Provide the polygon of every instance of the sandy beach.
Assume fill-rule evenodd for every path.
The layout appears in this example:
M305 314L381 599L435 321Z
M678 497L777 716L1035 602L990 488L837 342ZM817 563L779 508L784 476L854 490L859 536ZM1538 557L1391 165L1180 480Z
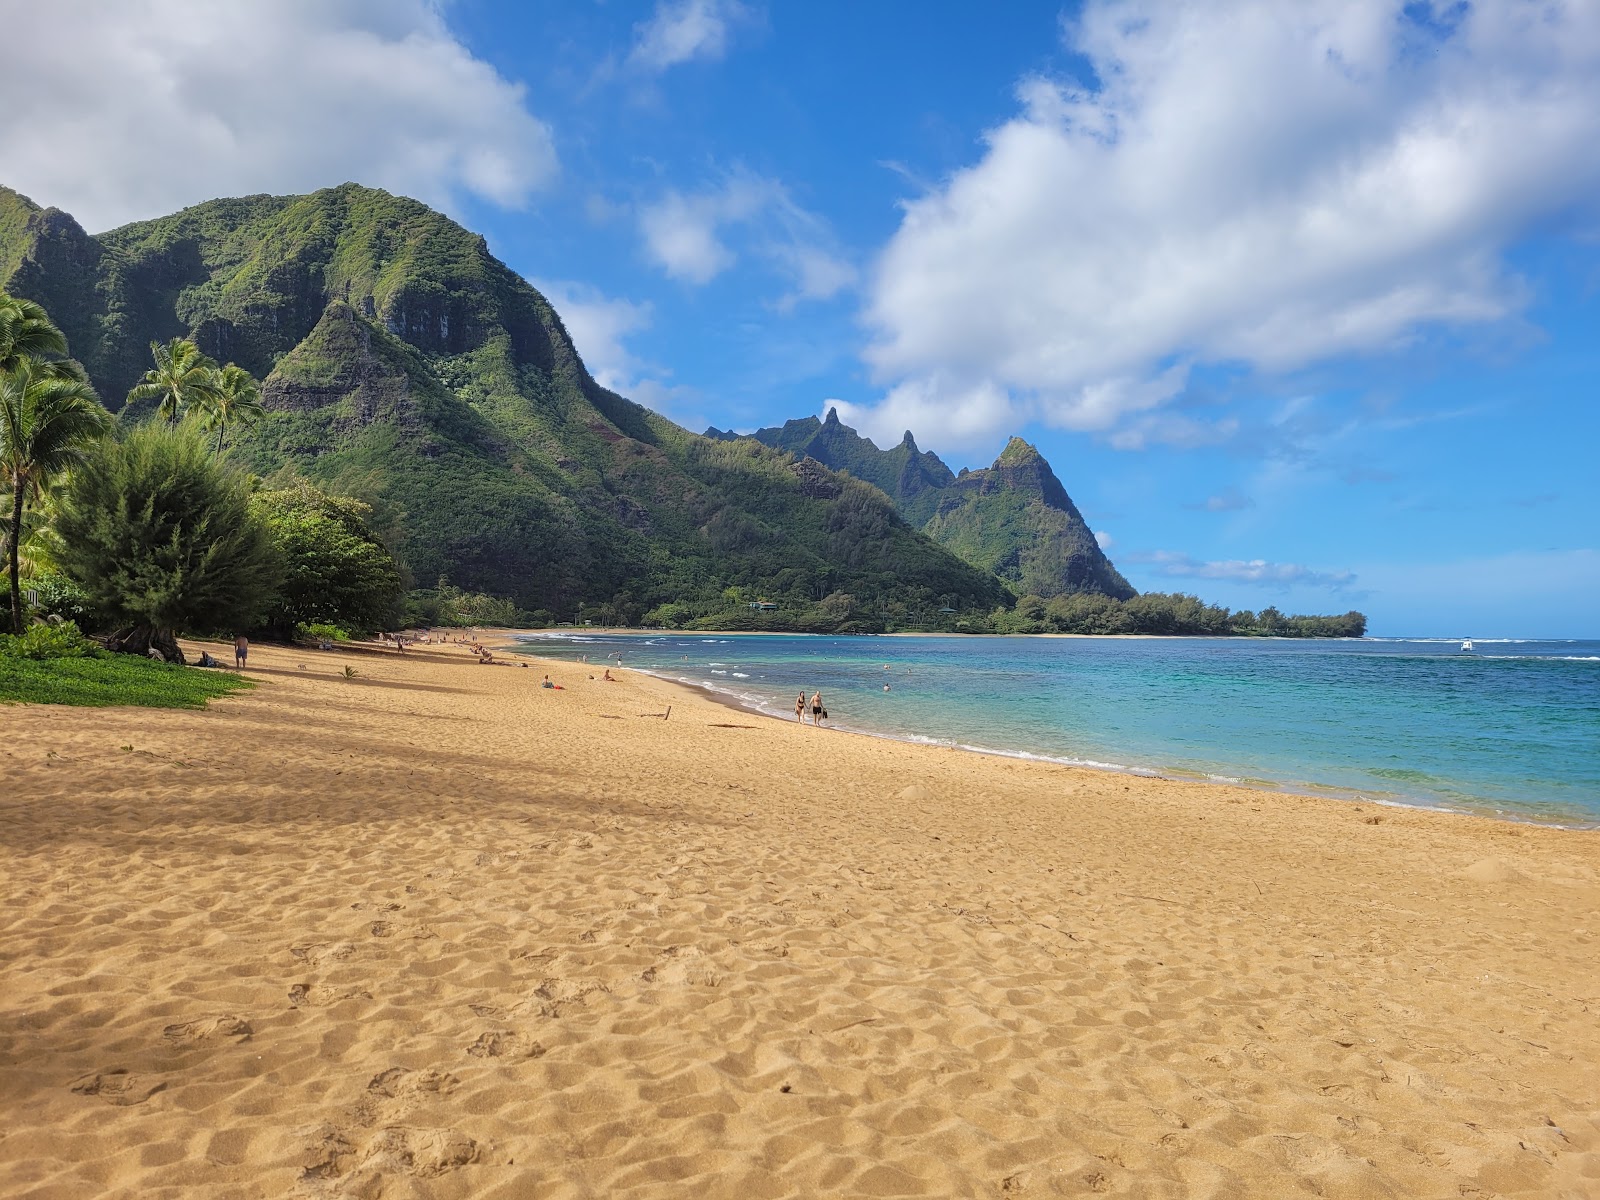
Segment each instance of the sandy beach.
M460 647L394 652L254 649L255 690L196 711L0 707L0 1195L38 1197L1216 1197L1600 1197L1600 835L1014 761L773 722L627 670L607 684L570 662L517 670L480 666Z

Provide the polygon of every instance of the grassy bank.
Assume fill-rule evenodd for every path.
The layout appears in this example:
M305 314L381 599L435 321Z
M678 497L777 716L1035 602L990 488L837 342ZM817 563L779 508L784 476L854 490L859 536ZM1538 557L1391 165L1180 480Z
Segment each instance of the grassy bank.
M115 655L37 660L0 655L0 703L54 704L92 707L125 706L168 708L203 708L208 700L254 686L253 681L224 670L201 670L156 662L128 655Z

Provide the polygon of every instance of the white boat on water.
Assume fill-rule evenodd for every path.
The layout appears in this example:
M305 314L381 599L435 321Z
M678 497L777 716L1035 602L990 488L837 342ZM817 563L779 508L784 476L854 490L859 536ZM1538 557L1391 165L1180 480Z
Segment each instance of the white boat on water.
M1474 650L1473 641L1469 638L1467 638L1462 641L1460 648L1461 652L1473 652Z

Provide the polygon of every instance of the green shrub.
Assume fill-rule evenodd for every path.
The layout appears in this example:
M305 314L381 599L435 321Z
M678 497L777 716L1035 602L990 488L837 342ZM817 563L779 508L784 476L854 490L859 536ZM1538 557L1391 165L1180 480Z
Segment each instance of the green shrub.
M250 513L251 481L240 471L216 461L194 427L152 424L133 429L123 440L102 442L68 478L55 528L61 543L57 558L61 571L82 588L92 605L116 631L107 646L142 655L154 646L171 662L183 661L174 636L177 630L232 631L253 628L266 611L282 573L269 530Z
M38 661L58 659L90 657L96 653L96 645L83 635L76 625L70 621L57 624L51 623L33 624L20 635L0 635L0 656Z
M298 638L318 641L349 642L351 633L334 624L317 622L303 623L296 626L296 633Z
M25 582L25 590L36 597L33 603L33 615L46 618L53 617L76 623L80 627L95 628L95 613L86 593L66 576L55 573L37 574Z

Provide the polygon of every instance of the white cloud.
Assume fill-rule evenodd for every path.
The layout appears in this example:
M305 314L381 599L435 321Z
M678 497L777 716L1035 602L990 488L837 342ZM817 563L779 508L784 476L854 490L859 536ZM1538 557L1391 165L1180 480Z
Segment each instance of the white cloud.
M567 281L538 280L533 284L554 306L590 374L604 387L623 394L631 387L641 364L623 343L626 336L649 327L652 317L651 306L622 299L610 299L590 285Z
M732 25L745 16L744 8L731 0L664 0L657 5L651 19L636 26L634 45L628 57L628 64L653 72L661 72L673 66L699 59L718 60L726 52Z
M669 382L671 370L641 358L625 344L630 336L650 328L654 316L651 305L607 296L591 285L574 281L538 280L533 284L554 306L590 374L600 386L651 409L689 429L702 429L709 423L699 409L702 398L694 388Z
M1124 432L1121 444L1134 448L1173 432L1147 419L1182 391L1191 364L1242 364L1273 373L1347 353L1392 350L1430 328L1492 322L1517 311L1528 297L1503 263L1506 247L1526 232L1596 215L1600 162L1600 6L1586 0L1494 0L1418 7L1399 0L1091 0L1066 39L1094 67L1095 88L1031 78L1017 88L1021 112L988 134L981 159L909 204L877 267L865 316L872 335L866 356L893 409L914 395L929 437L994 434L1028 416L1073 430Z
M7 64L0 74L0 104L27 119L0 123L0 168L5 182L44 204L66 208L93 232L221 195L306 191L351 180L403 193L447 209L468 194L504 207L521 207L558 169L550 129L526 110L523 92L457 41L429 0L172 0L54 0L48 5L8 5L4 19Z
M744 251L764 260L788 280L791 289L776 302L781 309L789 309L802 300L826 300L855 283L856 269L836 250L832 234L825 221L796 204L781 181L736 169L715 185L691 194L673 190L640 211L639 222L648 256L670 276L695 285L704 285L738 262L739 254L727 243L736 235Z
M1123 561L1149 565L1158 574L1169 577L1217 580L1283 589L1304 586L1322 587L1337 591L1346 589L1355 583L1356 575L1348 570L1318 571L1304 565L1289 563L1274 563L1259 559L1245 560L1202 561L1183 553L1163 551L1123 555Z
M1109 532L1105 531L1094 531L1093 535L1102 551L1108 550L1115 544L1115 540Z

